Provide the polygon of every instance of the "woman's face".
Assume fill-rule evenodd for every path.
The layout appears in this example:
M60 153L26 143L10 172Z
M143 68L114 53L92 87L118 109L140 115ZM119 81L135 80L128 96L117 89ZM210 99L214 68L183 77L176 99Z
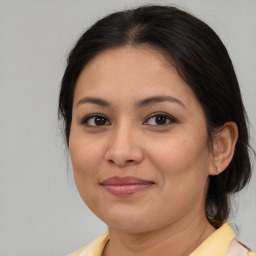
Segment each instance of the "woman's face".
M189 86L184 83L172 66L159 51L141 45L140 47L126 47L104 51L89 62L80 74L75 90L69 146L77 188L82 198L91 210L111 228L129 232L144 232L154 230L183 220L184 225L195 217L204 215L204 205L206 192L208 185L208 172L211 167L212 156L208 149L206 122L202 108Z

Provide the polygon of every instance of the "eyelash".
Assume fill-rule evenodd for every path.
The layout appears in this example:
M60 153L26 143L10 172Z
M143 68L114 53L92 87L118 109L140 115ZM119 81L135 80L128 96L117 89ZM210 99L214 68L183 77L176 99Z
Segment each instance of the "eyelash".
M159 125L151 125L152 126L156 126L163 127L169 125L169 124L177 122L177 120L173 117L168 114L161 112L156 112L158 113L154 113L149 116L146 120L144 123L145 124L145 122L146 122L152 118L155 118L160 116L166 118L167 121L168 119L168 123ZM146 125L150 125L150 124L146 124Z
M168 114L162 112L158 112L152 114L145 119L147 120L143 122L143 124L152 126L156 126L163 127L169 125L169 124L177 122L177 120ZM105 116L101 114L96 113L87 116L81 120L81 124L90 127L94 127L107 126L111 125L111 124ZM150 119L155 118L160 116L166 118L167 121L168 119L168 123L164 124L160 124L156 125L149 124L147 123ZM103 119L107 124L104 123L103 125L89 125L88 122L89 121L94 118L96 118L99 117ZM95 124L95 121L94 122Z
M89 127L98 127L102 125L89 125L88 122L90 119L99 117L103 119L110 124L106 124L109 125L111 124L105 116L101 114L95 113L96 114L91 114L87 116L81 120L81 124ZM106 125L105 123L104 125Z

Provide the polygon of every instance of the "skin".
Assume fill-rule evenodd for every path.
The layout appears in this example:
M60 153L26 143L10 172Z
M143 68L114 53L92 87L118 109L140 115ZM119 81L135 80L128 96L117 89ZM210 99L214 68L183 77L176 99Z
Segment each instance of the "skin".
M133 47L128 46L122 48L107 50L101 53L89 62L82 71L78 79L75 90L69 146L77 188L83 200L94 213L107 224L109 229L110 241L105 248L103 255L119 256L124 255L157 255L161 256L170 255L187 255L197 248L215 230L206 219L204 205L210 175L217 175L213 165L218 164L219 170L223 171L231 159L236 137L235 124L227 125L220 136L214 142L215 153L209 150L206 122L203 110L190 87L181 79L174 68L163 56L160 52L146 46ZM113 176L134 176L144 180L149 180L154 182L153 186L128 196L117 196L110 193L101 185L102 181ZM157 96L168 96L176 99L171 101L143 103L138 106L138 102ZM85 117L95 113L104 115L105 125L95 125L95 118L91 117L85 121ZM169 116L163 126L156 123L156 116L159 112ZM95 102L85 102L84 97L91 97L104 100L109 106ZM229 153L224 154L229 148Z

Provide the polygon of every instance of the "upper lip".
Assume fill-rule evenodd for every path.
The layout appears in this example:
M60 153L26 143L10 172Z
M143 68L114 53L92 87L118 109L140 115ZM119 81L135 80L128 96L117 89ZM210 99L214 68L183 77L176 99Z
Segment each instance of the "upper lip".
M112 177L111 177L104 180L99 184L104 185L124 185L141 184L154 184L154 182L147 180L142 179L137 177L129 176L122 177L116 176Z

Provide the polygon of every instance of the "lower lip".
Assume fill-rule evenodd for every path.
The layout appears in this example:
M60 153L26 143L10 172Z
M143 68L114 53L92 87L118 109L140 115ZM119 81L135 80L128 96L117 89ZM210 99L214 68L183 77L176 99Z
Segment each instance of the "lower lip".
M138 192L142 191L148 188L154 184L151 183L149 184L131 184L113 185L103 185L103 186L109 193L120 196L126 196L131 195Z

